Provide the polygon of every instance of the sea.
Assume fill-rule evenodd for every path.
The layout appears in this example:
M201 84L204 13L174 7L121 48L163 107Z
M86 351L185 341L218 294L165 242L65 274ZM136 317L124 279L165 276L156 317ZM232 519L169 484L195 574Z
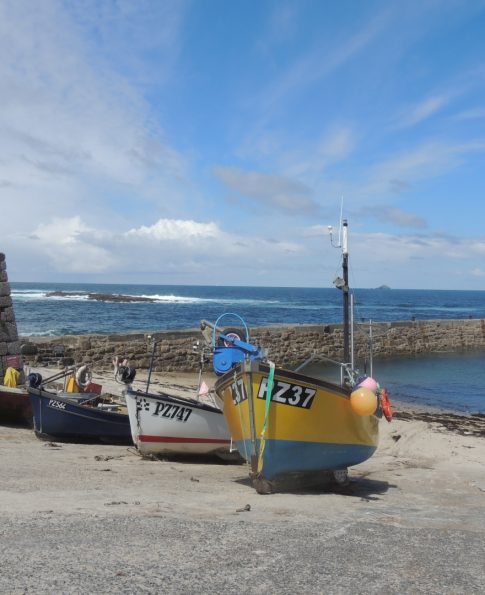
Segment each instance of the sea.
M342 293L336 288L317 288L150 285L78 284L10 282L10 286L19 335L23 337L75 335L194 328L198 328L202 318L214 322L223 314L229 314L224 319L224 325L233 325L240 320L230 314L242 317L249 327L285 324L305 324L336 323L342 321ZM417 406L428 406L464 413L485 413L485 351L459 354L434 354L386 359L374 362L374 374L382 384L386 385L397 400ZM378 321L485 318L485 291L445 290L408 290L381 288L353 290L354 318L357 322ZM91 299L102 294L103 300Z

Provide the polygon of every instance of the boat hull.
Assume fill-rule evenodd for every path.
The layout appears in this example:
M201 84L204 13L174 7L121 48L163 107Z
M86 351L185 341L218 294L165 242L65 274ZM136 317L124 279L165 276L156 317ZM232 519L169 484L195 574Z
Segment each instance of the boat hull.
M219 409L191 399L185 399L165 394L154 394L135 391L126 392L126 398L133 440L140 453L147 455L169 454L224 455L230 452L231 441L229 432L224 417Z
M267 480L272 480L284 475L311 472L343 470L363 462L375 452L378 440L378 417L374 415L363 417L355 414L351 408L349 391L337 385L280 368L275 368L274 383L268 408L267 428L262 440L261 436L266 414L266 397L269 366L260 362L244 362L218 380L215 389L223 404L223 412L234 440L242 456L251 464L252 472Z
M33 412L34 430L38 434L66 441L100 441L113 443L132 444L129 420L127 413L108 411L74 402L68 398L40 389L29 388L29 395Z
M25 425L32 426L32 409L27 389L18 388L12 388L4 386L0 386L0 419L1 423Z

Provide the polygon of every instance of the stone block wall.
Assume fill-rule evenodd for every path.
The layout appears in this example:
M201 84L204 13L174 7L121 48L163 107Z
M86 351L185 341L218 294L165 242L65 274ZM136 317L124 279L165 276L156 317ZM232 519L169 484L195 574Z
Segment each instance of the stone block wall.
M61 366L86 363L92 364L94 371L111 369L113 356L127 357L131 365L139 369L148 369L153 345L152 340L156 339L154 370L158 372L194 371L198 369L200 357L193 349L194 343L203 339L198 329L147 333L129 333L125 334L52 337L30 337L21 343L25 362L31 365ZM378 359L392 356L421 354L435 352L456 352L474 350L485 350L485 321L476 319L462 320L445 320L372 323L374 357ZM255 328L251 330L251 341L267 349L269 358L283 366L294 367L314 353L338 360L342 359L343 334L341 325L292 325ZM355 334L355 356L357 360L368 357L369 351L368 327L358 325Z
M10 291L10 287L8 280L5 254L0 253L0 384L3 379L7 365L7 357L20 354L20 345Z

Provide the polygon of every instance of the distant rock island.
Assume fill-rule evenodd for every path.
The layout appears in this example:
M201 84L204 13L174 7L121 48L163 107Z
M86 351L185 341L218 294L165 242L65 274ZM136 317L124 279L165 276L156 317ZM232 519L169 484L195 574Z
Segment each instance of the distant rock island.
M390 290L391 288L387 285L382 285L378 287L375 289L382 290Z
M152 303L157 301L156 299L139 296L131 296L115 294L85 293L81 292L52 291L45 296L50 297L83 297L90 300L117 302L150 302Z

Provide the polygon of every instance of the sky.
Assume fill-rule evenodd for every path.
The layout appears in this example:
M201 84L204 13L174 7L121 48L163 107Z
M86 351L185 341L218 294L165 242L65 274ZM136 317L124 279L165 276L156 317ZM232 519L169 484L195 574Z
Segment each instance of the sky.
M0 2L0 251L6 254L9 281L329 287L339 272L342 250L332 247L327 227L332 224L337 244L341 205L349 226L350 281L354 287L485 290L485 0L339 0L5 0Z

